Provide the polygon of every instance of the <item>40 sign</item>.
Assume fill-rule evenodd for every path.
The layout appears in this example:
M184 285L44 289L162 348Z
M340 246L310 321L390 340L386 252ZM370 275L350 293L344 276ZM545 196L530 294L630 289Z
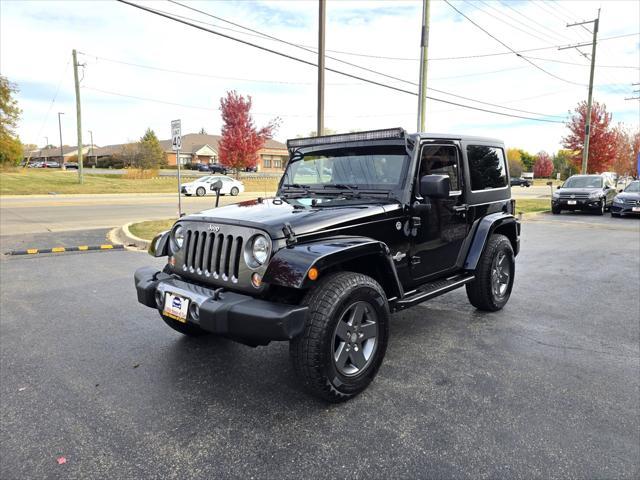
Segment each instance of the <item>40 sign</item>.
M181 120L175 120L171 122L172 141L171 139L172 150L177 151L181 149Z

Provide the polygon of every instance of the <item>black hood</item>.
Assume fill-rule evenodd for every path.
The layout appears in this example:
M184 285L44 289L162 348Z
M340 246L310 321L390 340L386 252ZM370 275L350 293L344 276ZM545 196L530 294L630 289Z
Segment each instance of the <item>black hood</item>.
M377 200L369 204L362 202L331 206L296 208L283 200L265 199L260 202L255 199L204 211L184 217L185 220L193 220L206 222L249 226L267 231L273 240L285 237L282 230L286 222L290 224L295 235L304 235L335 228L342 228L355 225L364 221L372 221L377 217L384 218L391 212L399 209L401 205L396 202L381 203Z

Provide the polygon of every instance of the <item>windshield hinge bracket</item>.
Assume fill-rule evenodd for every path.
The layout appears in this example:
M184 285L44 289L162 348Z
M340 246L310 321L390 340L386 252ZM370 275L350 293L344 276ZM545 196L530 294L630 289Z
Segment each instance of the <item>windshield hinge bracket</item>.
M289 246L295 244L297 241L295 234L290 224L291 223L285 223L282 229L282 231L286 239L286 243L288 247Z

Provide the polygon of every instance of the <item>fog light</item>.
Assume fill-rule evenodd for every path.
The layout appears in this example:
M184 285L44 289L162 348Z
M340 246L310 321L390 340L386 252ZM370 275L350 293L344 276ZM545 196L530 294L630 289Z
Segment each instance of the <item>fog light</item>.
M251 281L252 285L256 288L259 288L262 284L262 278L260 274L256 272L254 272L251 277Z
M164 299L163 295L161 291L157 290L155 293L155 300L158 308L161 309L163 308L163 299Z
M191 315L194 320L199 321L199 306L197 303L193 302L192 302L189 308L190 312Z

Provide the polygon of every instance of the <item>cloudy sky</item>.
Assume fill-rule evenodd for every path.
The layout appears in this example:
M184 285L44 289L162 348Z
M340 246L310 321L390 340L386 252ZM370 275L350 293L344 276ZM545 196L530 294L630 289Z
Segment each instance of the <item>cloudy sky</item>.
M277 116L283 119L276 138L281 140L315 130L316 78L315 68L112 1L32 1L2 0L0 7L0 72L18 85L23 117L18 131L23 142L43 145L47 136L51 144L58 144L57 112L63 112L63 143L74 143L76 126L71 50L79 51L84 136L91 130L98 146L138 139L149 126L163 139L170 137L170 120L181 118L184 134L204 128L210 133L220 133L219 99L230 88L254 98L254 118L258 126ZM575 49L558 51L558 46L589 42L592 34L581 26L566 28L567 22L593 19L602 7L597 55L594 98L606 104L615 121L637 129L640 119L640 101L624 99L634 95L632 83L640 82L640 1L450 1L478 27L443 1L432 0L428 78L429 95L438 99L550 122L503 116L430 100L427 104L427 130L493 136L533 153L542 149L555 152L566 129L562 122L570 109L586 97L590 62ZM327 67L417 93L421 1L328 1L326 39ZM133 0L203 26L313 63L317 61L317 1L179 1L187 5L240 25L235 26L171 2ZM339 132L397 126L416 131L417 96L326 72L325 126ZM245 27L306 47L310 52L240 28ZM521 54L525 59L510 52L488 33Z

